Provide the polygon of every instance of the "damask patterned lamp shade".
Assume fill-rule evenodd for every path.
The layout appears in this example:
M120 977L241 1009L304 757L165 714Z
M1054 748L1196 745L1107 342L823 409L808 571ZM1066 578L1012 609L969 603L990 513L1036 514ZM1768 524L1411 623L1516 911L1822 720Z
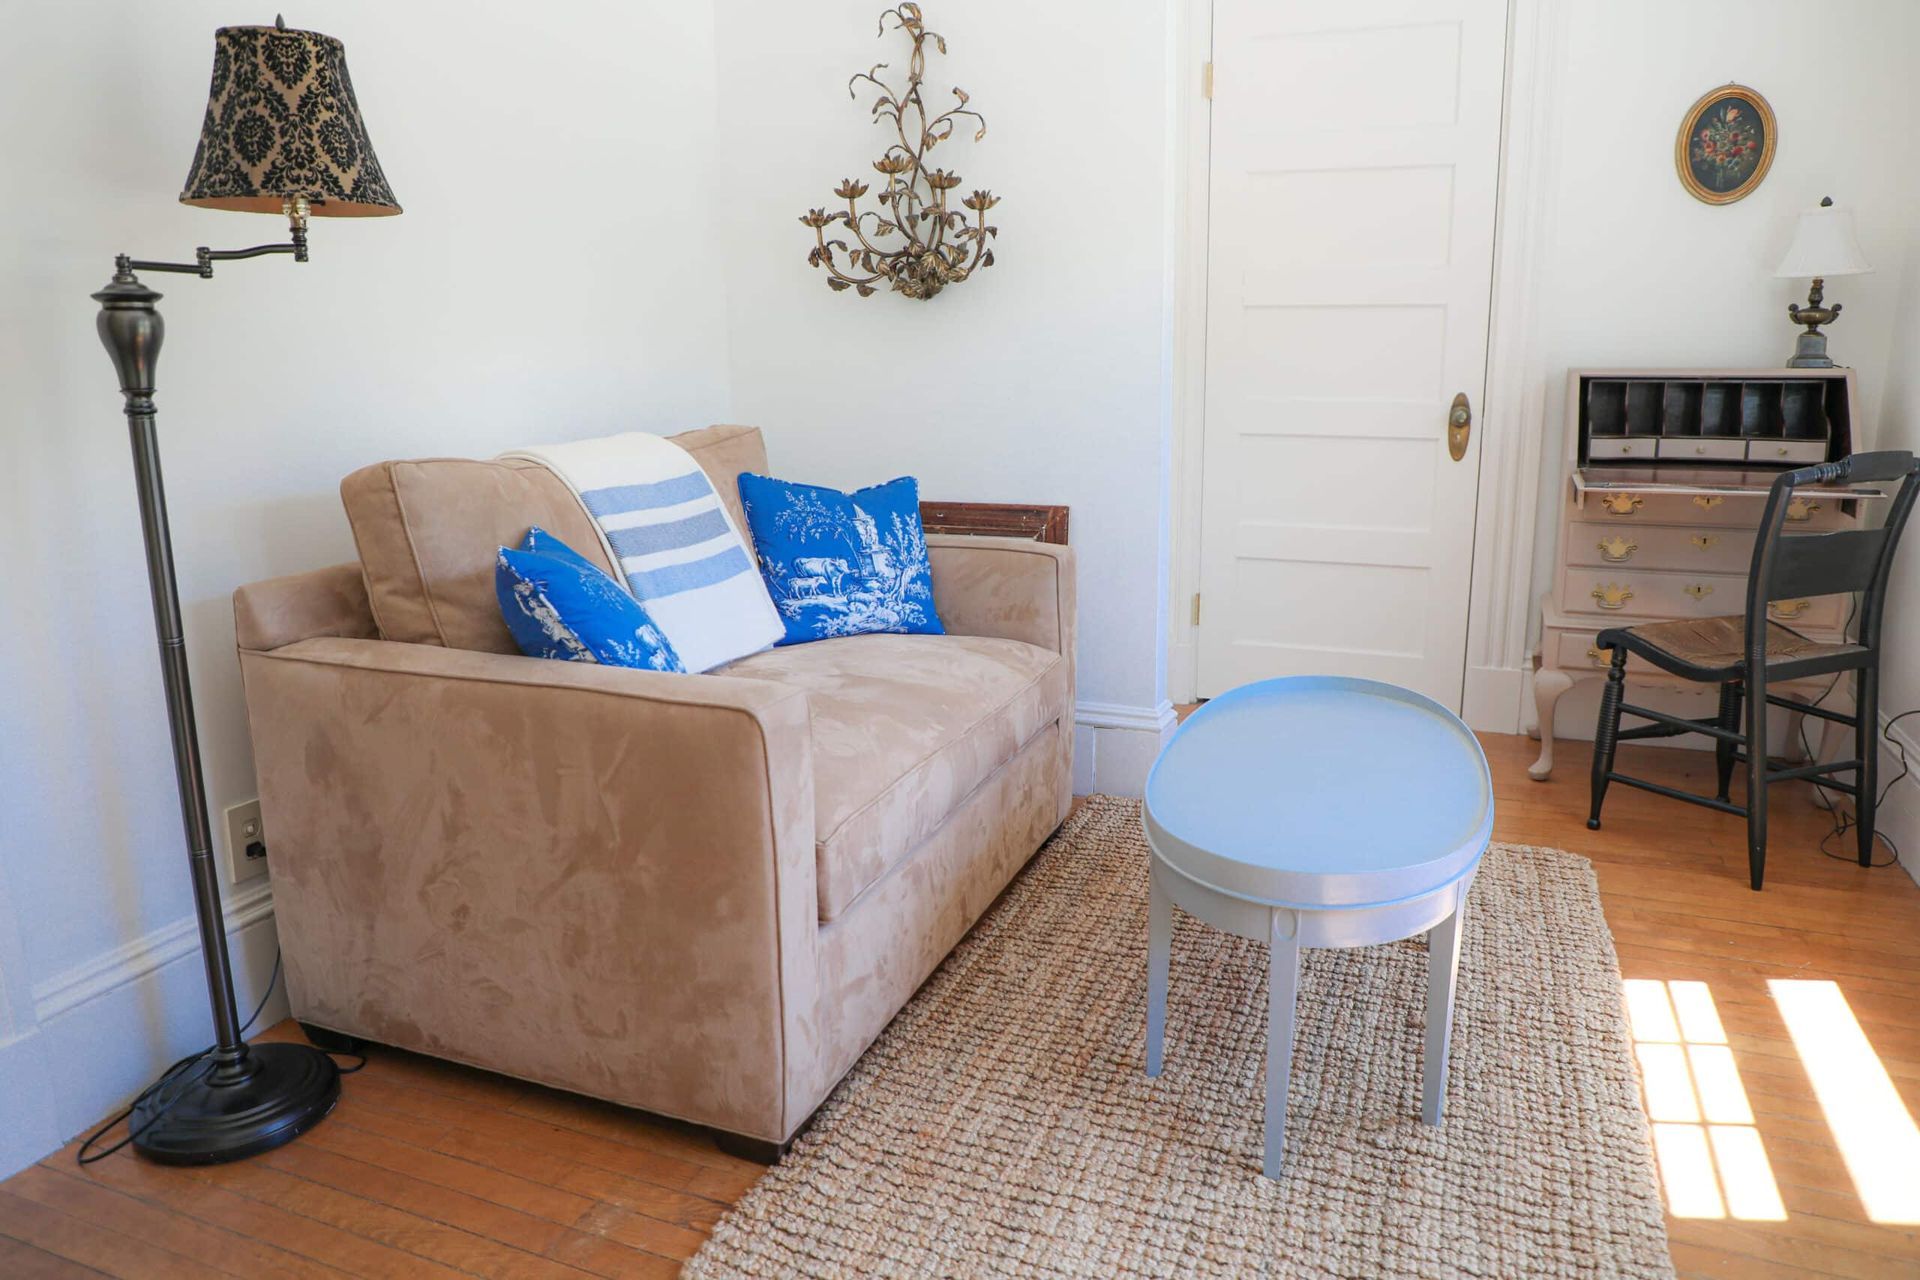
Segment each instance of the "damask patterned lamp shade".
M201 207L279 214L304 201L313 216L381 216L401 213L371 146L352 87L341 41L319 33L263 25L217 29L212 83L201 136L180 202Z

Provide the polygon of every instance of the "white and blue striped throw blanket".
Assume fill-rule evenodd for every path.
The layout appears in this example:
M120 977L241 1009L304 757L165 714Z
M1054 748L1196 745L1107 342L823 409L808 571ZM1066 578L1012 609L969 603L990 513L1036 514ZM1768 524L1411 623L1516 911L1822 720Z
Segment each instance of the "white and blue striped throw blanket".
M500 456L537 462L555 473L576 495L599 529L604 549L690 672L700 672L769 647L784 634L784 627L741 535L704 471L686 450L655 434L632 432L597 439L516 449Z

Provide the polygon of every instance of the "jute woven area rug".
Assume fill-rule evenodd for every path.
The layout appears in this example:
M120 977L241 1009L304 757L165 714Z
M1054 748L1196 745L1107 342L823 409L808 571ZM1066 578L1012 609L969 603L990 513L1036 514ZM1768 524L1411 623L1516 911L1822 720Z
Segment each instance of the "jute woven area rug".
M1077 813L848 1075L793 1151L722 1222L684 1274L691 1277L1008 1276L1528 1277L1672 1277L1663 1218L1621 1003L1616 958L1587 861L1556 850L1497 845L1487 854L1470 898L1458 991L1446 1118L1439 1128L1419 1123L1425 942L1304 953L1284 1179L1260 1177L1266 950L1177 914L1165 1074L1143 1076L1147 858L1136 802L1096 796Z

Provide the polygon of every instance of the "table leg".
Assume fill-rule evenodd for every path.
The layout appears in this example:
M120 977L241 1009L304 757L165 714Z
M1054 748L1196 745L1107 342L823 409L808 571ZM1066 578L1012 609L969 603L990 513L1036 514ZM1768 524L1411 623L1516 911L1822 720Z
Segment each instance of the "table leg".
M1558 700L1573 684L1572 677L1559 668L1543 667L1535 673L1534 690L1538 722L1538 737L1541 744L1541 751L1535 763L1528 768L1529 776L1536 781L1544 781L1550 776L1554 761L1554 715Z
M1146 1073L1150 1078L1162 1072L1164 1035L1170 964L1170 942L1172 923L1172 904L1157 867L1150 870L1150 884L1147 996Z
M1423 1067L1423 1121L1431 1125L1438 1125L1442 1118L1447 1079L1451 1024L1460 945L1460 932L1465 906L1464 889L1455 912L1430 930L1428 937L1429 961L1425 1047Z
M1279 1178L1284 1154L1285 1120L1289 1084L1298 980L1299 954L1295 913L1276 908L1270 911L1270 971L1263 1172L1269 1178Z

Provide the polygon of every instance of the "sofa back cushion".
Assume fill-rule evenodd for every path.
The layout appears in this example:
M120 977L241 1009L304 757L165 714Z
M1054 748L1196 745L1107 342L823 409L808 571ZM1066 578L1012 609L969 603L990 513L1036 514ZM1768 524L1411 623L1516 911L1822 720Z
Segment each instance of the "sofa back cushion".
M341 494L360 557L370 607L383 639L512 654L520 652L501 616L493 584L498 547L517 545L532 525L543 527L611 573L592 522L563 483L545 468L527 461L422 459L384 462L357 470L342 481ZM699 462L741 528L746 528L738 503L737 476L742 470L766 470L764 441L758 428L722 425L671 436Z

